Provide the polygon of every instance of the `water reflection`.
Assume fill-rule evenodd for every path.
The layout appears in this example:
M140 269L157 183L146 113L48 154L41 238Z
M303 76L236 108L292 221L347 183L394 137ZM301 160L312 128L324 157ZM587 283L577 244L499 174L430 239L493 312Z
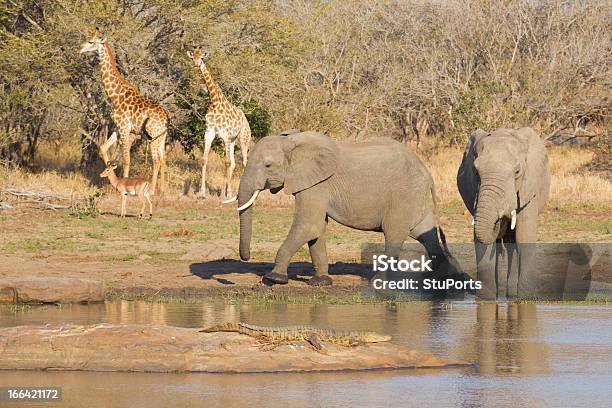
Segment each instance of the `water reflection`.
M240 321L267 326L304 325L309 324L343 330L361 329L375 331L392 335L394 341L416 349L430 350L439 355L477 363L481 374L518 373L527 374L546 373L546 346L540 339L538 325L538 306L534 304L515 304L501 305L494 303L469 304L457 303L453 305L430 302L420 302L400 304L352 305L325 305L224 303L220 302L182 304L118 301L95 305L43 306L20 310L5 306L0 308L0 326L9 326L53 323L58 324L91 324L100 323L123 324L135 324L139 323L197 328L228 321Z
M477 305L476 320L471 330L462 343L467 349L464 354L475 356L479 365L479 372L484 375L490 375L498 373L539 374L547 372L546 365L547 347L539 338L537 314L537 304L519 304L499 305L495 303L482 303Z
M585 406L606 406L612 398L611 345L612 323L609 306L557 306L529 304L464 303L441 304L432 302L369 305L229 304L223 302L172 304L118 301L95 305L46 306L21 309L7 306L0 307L0 326L55 323L93 324L104 322L116 324L142 323L188 327L199 327L224 321L242 321L263 325L313 324L324 327L373 330L392 335L393 341L418 349L430 350L443 357L455 358L477 363L475 368L447 370L410 370L365 372L253 375L141 374L115 373L0 372L0 383L10 385L24 384L59 385L64 387L66 402L63 406L81 406L93 391L100 398L90 407L123 406L139 407L204 405L262 407L284 405L295 407L310 406L355 406L520 407L563 406L578 394Z

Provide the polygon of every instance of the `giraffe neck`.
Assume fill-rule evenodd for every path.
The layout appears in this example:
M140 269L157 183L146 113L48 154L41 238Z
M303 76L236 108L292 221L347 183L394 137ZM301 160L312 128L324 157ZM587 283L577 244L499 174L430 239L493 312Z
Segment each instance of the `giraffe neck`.
M211 104L213 107L220 104L221 102L225 101L225 97L218 85L214 81L210 72L204 63L201 63L199 67L204 79L211 100Z
M103 85L106 93L114 106L118 105L122 89L127 82L117 67L114 56L108 44L104 43L102 48L99 51L99 55Z

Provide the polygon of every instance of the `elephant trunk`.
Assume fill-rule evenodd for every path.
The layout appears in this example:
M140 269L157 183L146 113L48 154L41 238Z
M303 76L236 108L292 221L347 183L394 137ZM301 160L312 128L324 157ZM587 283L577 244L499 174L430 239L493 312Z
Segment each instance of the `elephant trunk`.
M252 206L240 212L240 241L239 248L240 258L245 261L248 261L250 258L250 247L252 235L252 218L253 212Z
M250 205L239 211L240 223L240 235L239 252L241 260L248 261L250 258L250 247L252 235L253 207L254 206ZM249 201L258 190L259 189L252 188L249 184L251 183L246 183L241 180L238 196L238 204L240 208L249 202Z
M505 195L504 191L499 185L499 179L496 178L492 179L482 179L478 195L478 199L475 217L475 221L474 230L476 239L485 244L491 244L495 242L500 232L500 206L504 201Z

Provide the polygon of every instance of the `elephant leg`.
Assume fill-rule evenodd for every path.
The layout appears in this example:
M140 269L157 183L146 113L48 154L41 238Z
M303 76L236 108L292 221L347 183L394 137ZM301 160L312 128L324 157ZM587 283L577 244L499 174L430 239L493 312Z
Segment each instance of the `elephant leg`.
M389 257L393 257L399 259L402 247L404 242L407 235L407 231L405 228L403 231L399 228L394 228L390 230L388 229L384 229L385 245L385 254Z
M536 265L537 220L538 216L538 211L536 205L530 205L521 212L516 225L516 242L518 253L518 285L517 293L519 298L524 299L535 299L538 294L538 277Z
M326 248L325 231L323 231L319 237L308 242L309 249L314 271L314 276L308 282L309 285L314 286L328 286L332 284L332 280L328 274L328 270L329 266Z
M329 198L326 183L321 183L296 194L295 209L293 223L287 237L279 249L275 259L275 265L272 271L264 276L264 280L274 283L284 284L288 282L287 269L290 261L294 254L305 244L322 236L326 225L326 215Z
M408 228L402 228L402 224L386 223L383 225L383 229L385 240L385 255L389 258L400 259L400 255L403 244L407 235ZM400 272L389 270L387 271L380 271L375 275L374 279L391 280L399 280L405 276L399 276Z
M496 284L497 264L497 244L484 244L476 240L475 241L475 247L477 267L477 279L481 282L482 286L478 293L478 298L482 300L496 300L497 290Z
M421 222L409 232L411 236L424 246L430 259L432 260L433 275L437 277L443 278L447 276L457 274L459 271L457 266L449 258L441 245L433 213L429 212Z
M516 242L514 236L512 236L504 240L503 245L507 260L506 297L510 300L516 299L518 295L518 278L519 274L518 259L518 254ZM499 282L501 286L504 282ZM501 276L504 273L500 273Z

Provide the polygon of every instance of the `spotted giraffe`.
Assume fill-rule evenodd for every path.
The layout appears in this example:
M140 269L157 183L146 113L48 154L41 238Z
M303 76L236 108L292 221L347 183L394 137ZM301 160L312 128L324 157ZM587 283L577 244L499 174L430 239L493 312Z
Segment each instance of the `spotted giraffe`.
M165 143L168 131L168 115L163 107L143 97L137 87L125 79L118 69L112 51L103 35L96 29L90 37L80 47L79 53L98 52L103 85L112 107L112 118L118 129L122 152L123 177L129 177L130 163L130 148L135 136L146 134L150 139L153 164L153 175L151 184L150 195L154 194L156 189L158 174L160 178L160 190L163 194L165 186L165 173L166 169L165 156ZM109 164L108 151L117 141L117 131L114 131L108 139L100 148L100 153L105 163Z
M235 166L234 152L236 141L240 143L243 165L246 166L248 152L251 140L251 131L244 112L227 100L219 86L214 82L212 76L203 59L207 56L199 47L187 53L203 76L210 98L210 104L205 119L207 128L204 137L205 141L202 168L202 177L199 195L204 198L206 194L206 169L211 146L215 137L219 137L223 142L225 150L225 166L226 174L224 192L226 198L232 195L230 182Z

